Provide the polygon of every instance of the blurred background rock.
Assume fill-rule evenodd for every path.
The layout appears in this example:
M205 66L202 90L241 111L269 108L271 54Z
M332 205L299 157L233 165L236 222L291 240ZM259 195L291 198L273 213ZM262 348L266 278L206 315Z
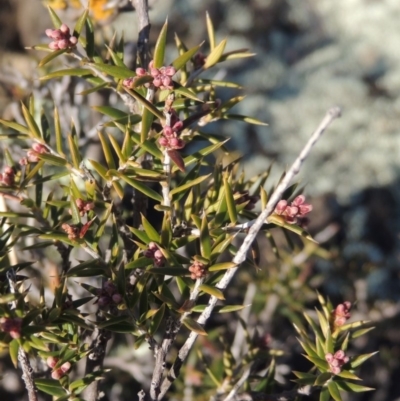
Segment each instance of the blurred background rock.
M252 116L269 123L268 127L251 126L237 122L216 123L207 129L234 138L231 147L242 151L247 172L252 174L264 170L274 161L276 175L290 164L329 107L339 105L343 110L343 117L335 122L313 151L301 173L301 180L316 204L311 230L317 232L330 224L338 225L338 235L330 245L338 256L329 261L314 261L313 271L325 277L320 287L334 298L356 297L368 316L377 321L378 327L364 353L378 348L381 352L361 375L378 391L351 398L359 400L391 401L400 399L400 342L399 218L400 142L400 2L396 0L170 0L154 1L150 14L153 42L167 14L169 18L169 37L172 45L174 30L190 48L206 39L205 11L209 12L215 26L218 40L228 37L228 49L248 48L257 54L254 58L220 64L220 68L212 72L217 79L227 79L242 84L247 98L237 106L235 112ZM0 0L0 115L4 114L11 99L22 98L30 85L19 88L18 74L29 81L38 56L26 52L23 47L45 42L44 30L51 25L42 0ZM137 36L135 14L127 12L109 20L104 29L124 30L126 39L134 41ZM69 0L65 11L73 20L72 4ZM171 55L167 54L167 62L177 56L171 44ZM228 91L221 91L222 100L233 95ZM12 69L14 80L9 80Z

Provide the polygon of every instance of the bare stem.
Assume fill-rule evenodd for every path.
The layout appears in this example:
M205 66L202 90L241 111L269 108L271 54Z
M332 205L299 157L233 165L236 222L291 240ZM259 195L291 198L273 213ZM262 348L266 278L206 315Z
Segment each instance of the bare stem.
M90 346L91 350L86 362L86 369L85 374L93 373L102 369L108 341L111 337L111 333L104 329L98 329L96 328L92 334L91 338L91 342ZM97 401L99 396L99 387L100 383L97 379L85 389L84 393L86 401Z
M149 38L151 25L150 23L148 11L148 0L131 0L131 1L135 8L137 13L137 17L139 25L139 32L137 46L137 52L136 63L142 67L146 68L149 62Z
M163 153L164 158L163 161L163 168L165 173L167 177L167 180L161 183L162 189L163 201L163 205L166 206L171 206L170 195L170 187L171 165L171 159L169 155L167 150L164 150Z
M18 351L18 359L20 363L23 373L22 378L25 384L25 386L28 392L28 397L29 401L37 401L38 399L37 394L37 390L33 380L32 373L32 368L29 359L27 355L21 345Z
M161 379L165 369L165 364L166 358L170 349L173 344L185 318L191 314L191 310L187 312L183 313L180 319L168 319L166 332L163 339L162 344L155 349L155 356L156 360L150 387L150 397L152 401L156 401L160 392ZM197 279L194 287L190 295L189 302L194 302L200 294L200 287L204 280L205 279Z
M222 290L226 288L236 272L241 263L245 260L246 255L262 226L267 219L273 212L277 203L280 199L294 176L298 174L303 163L310 153L311 149L320 138L326 129L334 120L340 116L340 109L337 107L333 107L327 113L302 150L284 177L271 196L265 208L251 227L241 246L232 261L236 267L229 269L217 284L216 287ZM161 390L157 400L159 401L163 398L170 387L179 374L180 369L183 363L193 346L198 334L192 331L184 344L181 348L176 359L167 376L162 383ZM208 305L196 321L200 324L205 324L212 312L218 300L215 296L211 296Z
M232 342L231 352L235 360L239 360L240 356L244 354L244 347L246 346L245 335L245 330L242 325L238 323L237 326L233 343ZM246 306L249 305L251 305L256 294L257 288L256 283L250 282L247 289L243 304ZM240 312L240 317L243 321L247 322L250 315L251 309L250 307L246 307Z
M20 344L18 351L18 359L23 373L22 378L25 384L25 388L27 389L29 401L38 401L37 390L33 378L32 374L33 370L30 364L28 356ZM16 282L15 271L12 269L7 272L7 276L10 288L10 293L17 293ZM12 304L13 308L17 307L16 301L13 301Z
M237 382L229 393L225 398L224 401L230 401L235 398L238 391L248 378L250 374L252 365L249 365L243 373L241 377Z

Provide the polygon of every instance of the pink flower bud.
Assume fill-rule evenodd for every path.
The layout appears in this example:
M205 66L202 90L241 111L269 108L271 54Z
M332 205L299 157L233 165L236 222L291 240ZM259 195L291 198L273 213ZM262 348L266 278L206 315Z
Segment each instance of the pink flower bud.
M54 50L55 51L60 49L58 43L59 42L54 42L56 41L49 43L48 47L52 50Z
M123 85L128 88L133 88L134 78L130 77L132 78L127 78L123 80Z
M45 32L46 36L50 37L48 38L53 38L53 29L46 29Z
M60 368L63 373L65 373L69 371L71 367L71 363L69 362L64 362L66 363L62 364Z
M162 259L164 257L162 252L158 249L154 252L154 258L157 259Z
M51 373L51 377L55 380L60 380L61 378L64 374L64 372L60 369L58 369L56 370Z
M173 138L170 139L170 146L174 149L181 149L185 146L185 142L182 139L173 137Z
M99 298L98 303L99 307L104 307L108 305L109 305L110 301L110 298L107 296L103 296Z
M334 354L334 358L339 359L343 359L345 355L344 351L343 350L339 350Z
M332 365L330 369L333 374L338 375L341 371L340 367L333 366Z
M66 39L62 39L58 41L58 46L60 50L62 49L66 49L68 47L69 43L70 42Z
M32 144L32 149L36 152L41 154L46 153L48 152L47 147L42 144L36 142Z
M336 318L334 324L338 327L342 326L346 323L347 319L344 317L338 317L340 318Z
M287 201L285 200L280 200L276 206L275 211L275 213L279 214L279 215L283 213L285 210L287 206Z
M4 317L0 319L0 330L6 333L9 333L10 335L13 339L17 339L21 337L22 319L18 317L14 318L12 318Z
M299 214L302 216L307 214L313 210L313 206L310 204L306 204L299 206Z
M87 211L93 210L95 206L94 202L90 201L88 203L87 201L84 207L84 210Z
M161 79L157 76L158 77L155 77L153 81L153 85L156 87L160 87L162 83Z
M332 355L332 353L327 353L325 356L326 361L328 362L330 371L336 375L340 373L341 371L342 366L348 362L349 361L349 357L344 354L346 353L342 350L339 350Z
M149 249L152 250L157 250L158 248L157 244L154 242L150 242L148 246Z
M295 206L287 206L286 210L286 214L289 216L294 217L299 213L299 208Z
M139 76L143 76L147 75L147 73L145 69L140 67L136 69L136 74Z
M103 287L106 292L111 295L111 294L115 293L116 289L117 289L116 285L112 282L110 281L106 281Z
M177 132L181 130L183 127L183 122L179 120L179 121L176 122L173 126L173 130Z
M62 24L59 29L60 29L61 32L65 34L70 33L70 29L69 28L66 24Z
M347 312L350 310L352 305L351 302L347 301L346 301L344 302L343 303L344 306L347 310Z
M46 361L47 365L51 368L55 368L54 367L57 363L58 362L58 358L57 358L53 356L49 356Z
M78 40L78 38L74 36L71 36L69 39L70 44L74 46L77 44Z
M176 73L176 69L172 66L168 66L164 68L166 69L165 70L164 74L169 76L171 77Z
M37 154L38 153L31 150L30 149L27 153L27 160L30 162L35 163L39 161L40 160Z
M156 266L159 267L165 266L164 265L165 261L164 258L160 258L162 259L155 259L155 261L154 261Z
M12 329L12 331L11 329L9 333L11 337L11 338L16 339L20 338L21 336L21 335L20 331L16 329Z
M293 200L292 205L297 206L298 206L302 205L305 201L305 197L304 195L300 195L298 196Z
M168 139L164 137L160 137L158 140L159 144L162 146L166 147L170 144L169 143Z
M162 82L163 86L168 87L170 86L172 81L170 77L166 76L163 76Z
M179 143L179 138L172 137L170 140L170 143L171 147L175 148Z
M0 174L0 182L6 186L12 186L14 183L14 175L2 174Z
M169 126L164 126L163 129L163 134L167 137L169 137L173 135L173 131L171 127Z
M119 304L122 302L122 296L119 294L114 294L112 297L113 302L118 305Z
M159 70L155 68L151 68L150 71L150 75L152 75L154 77L158 77L160 75L160 71Z
M53 39L56 40L58 40L62 38L63 36L62 32L58 29L53 29L55 30L49 29L51 30L46 30L46 35L47 33L49 34L48 36Z
M75 202L77 207L78 207L78 209L85 207L84 206L84 200L80 198L77 198Z

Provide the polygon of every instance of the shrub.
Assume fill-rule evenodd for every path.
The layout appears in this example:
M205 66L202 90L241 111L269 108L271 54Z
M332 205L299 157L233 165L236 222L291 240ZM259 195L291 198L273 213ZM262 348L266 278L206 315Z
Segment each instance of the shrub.
M304 227L312 206L292 181L312 147L340 111L336 108L330 109L303 150L272 191L265 190L270 170L249 179L240 170L240 160L230 158L225 139L202 128L217 120L232 119L254 124L265 124L255 119L231 113L231 109L244 98L236 95L222 103L217 96L221 88L241 89L235 83L203 78L205 72L228 60L253 56L246 50L225 52L226 39L217 44L212 22L207 15L209 53L202 44L189 48L176 36L177 55L170 64L166 61L167 21L160 32L150 61L146 29L141 30L135 69L129 69L124 60L124 40L115 35L107 46L95 40L97 27L85 9L72 30L49 8L54 28L45 30L52 43L32 47L49 53L38 64L45 70L63 56L72 61L68 67L45 72L41 79L43 87L51 88L51 81L68 76L83 84L82 96L97 92L105 93L106 104L94 108L107 119L97 134L103 159L87 158L86 145L92 139L72 122L70 129L64 128L69 116L58 106L49 114L52 98L32 96L22 103L19 121L0 120L4 128L2 136L6 164L1 172L1 203L0 273L7 279L1 283L0 345L8 350L15 367L20 363L30 400L37 400L37 389L61 400L96 400L99 396L99 383L109 370L102 367L106 353L118 352L121 342L132 345L139 355L148 346L155 360L147 359L141 377L135 377L140 399L161 400L169 390L179 400L190 386L196 399L223 398L279 399L273 393L278 360L284 353L272 343L270 334L257 329L270 292L282 293L282 303L287 305L305 355L310 363L306 372L294 371L296 387L283 395L288 399L318 391L322 400L341 399L340 391L360 392L370 389L357 383L355 369L373 354L354 356L347 352L352 340L371 329L362 322L349 323L350 302L334 306L318 294L319 306L314 317L302 312L313 298L305 282L298 289L284 272L268 272L259 256L258 238L267 238L281 266L292 262L285 242L276 243L271 233L281 229L291 244L295 234L297 244L314 243L311 254L319 248ZM143 27L148 26L146 9L136 7ZM111 93L118 96L121 105L110 106ZM34 373L29 362L43 360ZM240 268L244 272L239 280L232 280ZM33 275L40 278L27 286Z

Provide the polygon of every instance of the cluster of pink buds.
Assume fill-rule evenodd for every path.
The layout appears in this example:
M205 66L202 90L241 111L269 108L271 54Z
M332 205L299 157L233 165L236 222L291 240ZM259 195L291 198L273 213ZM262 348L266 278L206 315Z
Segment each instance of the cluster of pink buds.
M80 216L83 216L90 211L94 209L94 205L95 206L93 201L86 201L80 198L79 198L77 199L76 200L76 205L79 211Z
M200 279L206 276L208 272L207 266L202 263L203 262L197 261L195 260L191 266L190 265L189 270L191 273L191 279L195 280L196 279Z
M53 40L49 45L50 50L57 50L70 49L76 46L78 41L78 38L74 36L71 36L69 27L65 24L62 24L59 29L46 29L45 34Z
M155 266L160 267L164 266L165 262L165 258L163 254L160 250L155 242L150 242L148 246L148 248L144 253L145 257L153 259L154 261Z
M4 168L3 173L0 173L0 185L8 186L12 186L14 184L15 180L15 173L13 168L8 166Z
M176 71L175 67L169 66L165 66L158 68L154 68L154 61L152 60L149 64L149 72L144 69L140 67L136 69L137 76L123 80L123 85L129 88L134 88L134 83L138 78L147 76L153 79L151 83L144 84L148 88L151 84L156 88L173 90L173 83L172 78Z
M0 318L0 331L7 333L11 334L10 335L13 339L17 339L21 337L22 319L18 317L14 318L7 317L4 317Z
M328 362L329 366L331 372L336 375L340 373L341 371L342 366L346 364L349 360L349 357L344 354L346 353L342 350L335 352L335 354L329 353L328 352L325 356L326 361Z
M350 310L352 305L349 301L342 302L344 303L338 305L331 313L331 323L333 331L337 328L343 326L346 322L351 316Z
M289 206L287 200L280 200L277 205L275 209L275 214L283 216L287 223L291 224L295 224L302 221L301 220L305 218L303 217L307 214L313 209L312 205L305 203L305 195L299 195L292 201Z
M173 66L163 66L159 68L154 68L154 61L152 60L149 64L149 68L150 74L153 78L153 85L158 88L163 89L173 89L173 85L172 78L174 74L175 76L176 70ZM143 68L139 68L135 70L139 77L142 76L149 75Z
M80 234L80 228L78 225L74 225L66 223L63 223L61 227L67 234L69 239L71 240L75 240L79 238L80 237L79 232Z
M109 307L114 307L122 303L123 299L122 295L118 293L117 287L112 281L108 281L104 283L103 288L97 290L98 301L97 302L100 308Z
M180 132L183 127L183 122L179 118L177 113L175 109L171 108L169 112L170 114L170 125L165 125L163 128L163 132L162 136L158 140L159 144L169 150L176 150L184 148L185 143L179 136Z
M73 241L84 238L84 237L89 229L94 220L93 218L92 220L82 225L78 224L73 224L63 223L61 227L67 234L69 239Z
M27 157L22 158L19 162L20 165L27 165L29 161L29 163L35 163L39 161L40 159L38 155L48 153L48 150L46 146L42 144L36 142L34 143L33 143L31 148L27 152Z
M71 363L70 362L66 362L63 364L58 368L52 371L51 377L56 380L58 380L63 376L69 371L71 367ZM48 357L46 362L48 366L52 369L55 367L59 360L58 358L51 356L49 357Z

